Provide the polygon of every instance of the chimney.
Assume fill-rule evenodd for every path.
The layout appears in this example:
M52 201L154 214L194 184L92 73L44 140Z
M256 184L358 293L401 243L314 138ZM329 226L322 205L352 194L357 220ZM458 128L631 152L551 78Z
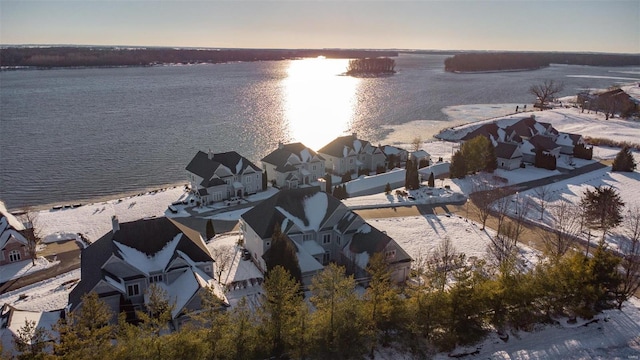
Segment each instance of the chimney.
M120 228L118 219L116 215L113 215L112 218L112 232L115 234Z
M210 148L209 147L208 155L208 159L211 160L213 159L214 155L214 154Z
M280 141L278 143L278 149L282 149L284 148L284 144Z

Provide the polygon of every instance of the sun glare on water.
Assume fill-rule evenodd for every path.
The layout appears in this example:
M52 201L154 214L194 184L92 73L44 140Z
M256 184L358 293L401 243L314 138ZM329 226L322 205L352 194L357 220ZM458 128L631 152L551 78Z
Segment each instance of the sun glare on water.
M347 71L348 59L326 59L322 57L317 58L291 61L284 84L284 96L287 132L293 142L301 142L312 149L316 150L325 145L335 138L348 132L350 128L356 105L356 91L359 79L348 76L339 76Z

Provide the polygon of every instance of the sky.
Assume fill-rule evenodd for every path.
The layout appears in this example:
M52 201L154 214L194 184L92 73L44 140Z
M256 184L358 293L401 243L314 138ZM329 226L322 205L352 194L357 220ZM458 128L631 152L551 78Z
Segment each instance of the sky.
M640 53L640 0L561 0L557 1L535 0L491 1L480 0L423 1L328 1L324 0L308 1L194 1L167 0L163 1L131 0L56 1L0 0L0 43L4 45L21 44L57 44L243 48L365 48L388 49L577 51L623 53Z

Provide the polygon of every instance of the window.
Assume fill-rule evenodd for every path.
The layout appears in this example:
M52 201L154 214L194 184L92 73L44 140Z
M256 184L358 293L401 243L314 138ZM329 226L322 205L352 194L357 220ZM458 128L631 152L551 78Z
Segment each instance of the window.
M323 265L327 265L329 263L330 259L330 253L331 252L327 251L323 254Z
M312 168L313 171L317 170L316 169L316 165L313 165Z
M149 278L149 282L150 284L160 282L164 282L164 275L162 274L156 274L158 275L153 275Z
M337 244L340 245L341 245L341 236L337 236Z
M323 237L323 244L330 244L331 242L331 235L329 234L324 234Z
M314 239L313 234L303 234L303 241L313 240Z
M267 241L266 243L266 247L269 247L270 245L270 241Z
M9 258L10 262L13 262L18 261L21 259L21 255L19 251L17 250L11 250L9 253Z
M352 158L350 159L349 160L349 164L353 164L354 160L353 162L354 159Z
M396 251L395 249L393 250L389 250L385 252L385 257L387 260L394 259L396 255Z
M134 296L140 295L139 286L138 284L129 284L131 285L127 285L127 293L129 297Z

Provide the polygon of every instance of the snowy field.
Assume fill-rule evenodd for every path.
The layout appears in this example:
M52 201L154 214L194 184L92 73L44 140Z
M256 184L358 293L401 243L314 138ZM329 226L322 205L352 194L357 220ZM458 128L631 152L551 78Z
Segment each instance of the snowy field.
M587 189L592 189L599 186L607 187L611 187L618 191L622 199L625 203L625 207L622 212L624 216L627 209L640 207L640 173L637 169L635 172L611 172L611 168L607 167L597 171L592 172L548 185L550 193L548 204L545 207L544 217L540 221L540 209L538 203L538 197L535 192L536 188L526 191L518 193L518 201L522 202L528 201L532 207L527 215L530 221L541 222L547 225L553 224L554 219L549 209L559 205L561 201L568 202L575 205L579 204L581 198ZM614 249L619 249L625 240L620 236L625 230L623 225L611 230L611 234L607 238L608 244ZM593 234L593 239L598 239L601 235L594 231Z

